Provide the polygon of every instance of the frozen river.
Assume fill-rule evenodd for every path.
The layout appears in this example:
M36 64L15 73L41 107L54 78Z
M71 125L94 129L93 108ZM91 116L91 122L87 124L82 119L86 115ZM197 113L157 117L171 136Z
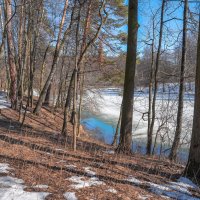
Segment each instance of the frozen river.
M111 144L114 136L117 123L120 111L120 108L122 100L122 90L115 88L109 88L111 89L92 90L87 92L85 96L84 105L84 110L82 118L82 123L84 127L92 132L92 136L101 140L107 143L107 144ZM164 92L160 89L157 97L156 110L156 119L154 131L154 136L158 133L158 138L156 147L155 152L158 154L167 155L173 139L176 125L177 102L178 94L176 86L174 90L171 89ZM146 88L142 90L136 90L134 97L133 128L133 151L142 153L146 153L145 152L147 133L147 129L148 125L147 118L148 104L148 92ZM193 92L186 92L184 98L184 105L183 128L181 140L181 150L179 153L179 157L181 161L185 161L187 159L189 143L191 134L193 112L194 94Z

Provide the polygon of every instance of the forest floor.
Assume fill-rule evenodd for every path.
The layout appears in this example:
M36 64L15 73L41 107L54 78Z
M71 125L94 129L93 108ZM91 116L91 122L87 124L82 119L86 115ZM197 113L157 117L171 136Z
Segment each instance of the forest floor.
M72 126L69 122L69 131L67 139L67 144L60 134L62 126L63 116L58 112L52 112L47 108L43 108L39 116L34 115L28 111L24 126L21 129L18 120L18 113L12 109L0 106L0 199L4 200L26 200L24 199L37 200L43 199L50 200L93 200L113 200L153 199L152 200L169 198L176 199L200 199L200 189L187 179L180 177L184 170L184 166L172 163L166 160L134 154L127 156L114 153L114 148L101 142L91 138L87 132L83 130L77 142L77 151L75 152L71 149L72 135Z

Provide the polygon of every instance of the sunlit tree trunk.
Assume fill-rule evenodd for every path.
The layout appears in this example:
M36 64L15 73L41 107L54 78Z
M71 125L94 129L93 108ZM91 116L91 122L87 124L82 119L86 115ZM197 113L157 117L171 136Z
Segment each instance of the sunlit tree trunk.
M184 3L184 14L183 25L183 29L182 48L182 56L181 65L179 89L179 94L178 107L177 118L177 122L175 134L174 140L173 142L171 151L169 157L170 160L176 160L177 154L178 149L180 144L180 140L182 128L183 116L183 107L184 89L185 76L186 58L186 53L187 43L186 45L187 39L187 20L188 4L188 0L185 0Z
M55 73L59 57L60 51L64 43L63 42L65 39L67 35L67 30L66 30L62 39L61 40L62 32L65 20L67 8L68 8L68 0L65 1L65 6L64 6L62 18L60 23L58 36L57 41L56 47L54 53L53 61L50 73L44 86L39 97L37 104L34 110L34 113L37 114L40 112L42 105L43 101L44 102L48 89L50 90L49 86L51 85L52 80Z
M151 137L148 142L147 149L147 154L151 154L152 141L152 137L154 129L155 120L156 114L156 102L158 86L158 82L157 77L159 69L160 63L160 58L162 43L163 34L164 16L165 2L166 4L165 0L162 0L161 15L160 25L159 38L158 51L157 49L156 59L154 75L154 88L152 104L152 116L151 123L149 127L148 135L151 136Z
M193 178L193 180L198 181L200 184L200 19L199 22L199 29L198 40L197 59L196 72L195 91L195 103L194 108L193 125L192 136L191 140L191 144L189 153L189 157L187 165L185 171L185 175L189 177Z
M11 79L10 86L10 94L11 106L14 110L16 107L17 91L17 82L16 78L17 76L15 60L15 54L13 38L12 29L12 24L10 19L12 18L12 11L11 0L5 0L6 12L6 21L10 20L8 24L7 25L7 38L8 56L8 60L10 72L10 81Z
M137 53L137 43L138 21L138 0L129 0L128 17L128 33L127 52L126 63L125 78L124 87L123 100L122 115L121 124L120 135L119 144L117 148L117 152L129 153L131 152L132 136L132 132L133 110L134 88L135 74Z

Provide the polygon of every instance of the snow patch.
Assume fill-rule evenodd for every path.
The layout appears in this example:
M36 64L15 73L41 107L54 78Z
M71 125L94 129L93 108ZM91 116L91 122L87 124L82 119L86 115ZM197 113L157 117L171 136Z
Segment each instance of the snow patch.
M3 177L0 177L0 199L3 200L25 200L29 199L34 200L44 200L49 194L50 193L42 192L28 192L24 191L25 186L21 184L25 183L24 182L23 180L7 176Z
M108 192L116 194L117 192L118 191L113 188L111 188L105 191Z
M78 200L74 192L65 192L64 195L65 199L68 200Z
M11 169L8 164L4 163L0 163L0 173L9 173L8 169L9 171Z
M115 152L112 150L106 150L108 151L104 151L104 153L110 154L114 154Z
M94 177L90 178L87 180L82 180L85 178L82 176L72 176L72 177L68 179L70 181L76 184L72 184L71 187L75 189L79 189L87 187L95 186L100 185L104 185L106 184L98 179L99 178Z
M74 165L66 165L64 166L70 169L75 169L77 167Z
M125 179L125 180L135 184L138 185L142 184L142 181L139 180L131 176L127 179Z
M181 177L177 180L178 182L178 184L184 187L189 187L190 188L197 189L198 188L197 185L195 185L192 181L185 177Z
M92 171L90 167L84 167L85 172L89 175L94 176L96 175L96 172Z
M55 163L66 163L66 161L62 160L59 161Z
M151 182L141 181L131 176L128 179L124 179L134 184L139 186L144 184L150 187L151 192L155 193L156 194L165 198L172 198L182 200L189 200L187 199L194 200L199 200L199 198L193 197L191 191L190 193L189 189L198 189L198 188L193 182L188 179L184 177L179 178L176 182L169 182L165 184L162 184L162 185ZM141 199L146 199L149 197L145 196L141 196L140 200Z
M29 200L27 199L36 200L44 200L49 194L50 193L42 192L27 192L23 189L27 187L23 185L24 183L24 181L20 179L8 176L3 176L1 177L0 178L0 199L3 200ZM6 173L10 172L7 170L11 169L8 164L0 163L0 172L2 173Z
M157 184L149 182L147 183L150 185L151 191L158 195L161 195L167 197L173 198L175 199L186 200L190 199L191 200L199 200L199 198L193 197L189 189L190 188L196 189L198 187L188 179L183 177L180 178L176 181L178 182L169 182L168 184L162 185Z
M138 200L146 200L152 197L149 195L138 195Z
M42 184L34 186L34 188L44 189L48 189L48 185L43 185Z

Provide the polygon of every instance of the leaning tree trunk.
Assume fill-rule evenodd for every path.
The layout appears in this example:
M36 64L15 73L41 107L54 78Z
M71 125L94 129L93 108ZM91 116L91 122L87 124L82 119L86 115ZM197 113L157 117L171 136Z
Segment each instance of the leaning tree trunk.
M10 68L10 93L11 107L15 109L16 108L17 92L16 94L17 87L17 83L16 79L17 75L16 71L15 56L14 44L13 40L12 29L12 25L10 20L9 23L7 25L7 37L8 55L8 61ZM11 0L5 0L6 12L6 17L7 21L11 19L12 17L12 13Z
M115 146L117 145L117 141L119 133L121 123L122 113L122 106L124 105L121 104L120 112L118 120L117 125L115 132L115 133L112 144L110 145Z
M194 108L193 127L192 133L191 144L190 149L188 162L185 171L185 175L196 180L200 183L200 139L200 19L199 22L199 31L198 40L197 59L196 73L195 92L195 103Z
M62 32L65 20L66 15L66 11L68 7L68 0L66 0L65 3L65 5L63 11L62 19L60 23L58 36L57 41L56 48L55 48L53 61L50 73L44 86L39 97L37 104L34 110L34 113L37 114L40 112L42 105L43 101L44 102L47 92L48 89L51 83L56 70L57 65L59 57L60 51L61 50L63 45L64 45L64 40L66 39L68 31L68 29L66 30L62 39L61 41L61 38ZM70 25L69 27L71 27L71 22Z
M138 0L129 0L128 19L128 35L127 50L126 65L125 76L124 89L123 98L122 117L121 122L120 137L119 144L117 148L117 152L129 153L131 152L132 136L132 131L133 109L134 89L135 73L136 63L137 53L136 55L137 47L137 43L138 21Z
M180 140L182 128L183 114L183 105L184 91L184 87L185 77L184 79L185 74L186 56L186 52L187 44L186 46L187 36L187 20L188 4L188 0L185 0L184 7L184 13L183 26L183 30L182 49L182 55L181 66L179 91L178 109L177 116L177 123L176 128L175 135L171 151L169 157L170 160L176 160L177 154L178 149L180 144Z
M163 33L164 18L165 0L162 1L161 16L160 26L159 39L158 49L157 51L155 67L154 78L154 89L152 105L152 117L150 127L148 134L148 135L152 136L153 134L154 127L156 114L156 102L158 86L157 76L158 74L160 63L160 59L162 43ZM151 155L152 139L148 141L147 150L147 154Z

